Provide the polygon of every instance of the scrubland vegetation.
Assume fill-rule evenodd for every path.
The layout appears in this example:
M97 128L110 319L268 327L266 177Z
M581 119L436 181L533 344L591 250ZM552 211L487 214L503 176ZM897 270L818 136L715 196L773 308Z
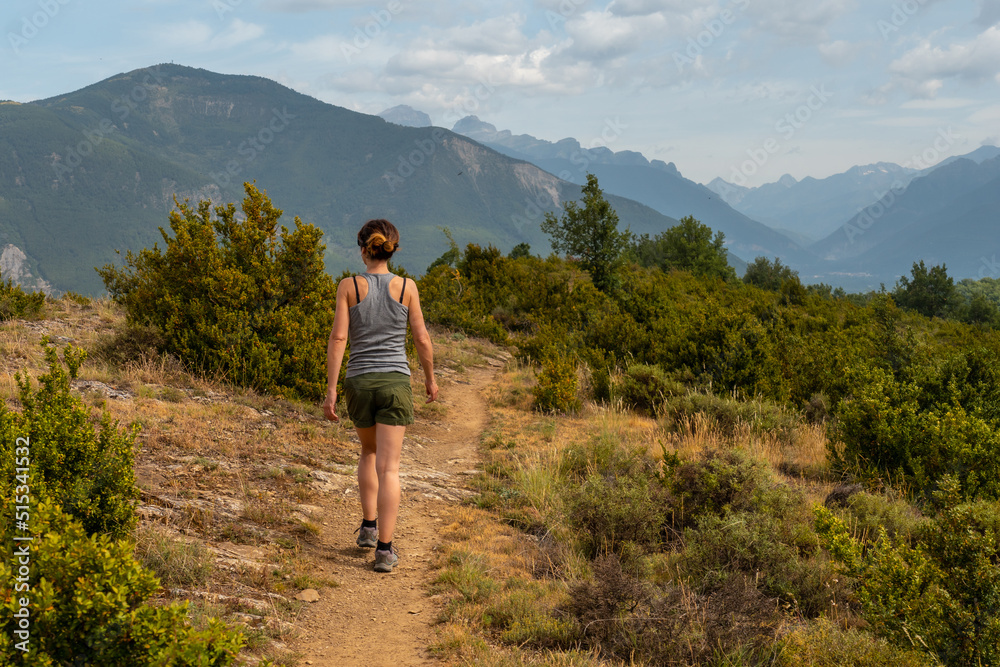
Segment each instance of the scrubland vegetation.
M421 283L429 317L518 350L519 366L509 369L494 398L494 430L484 441L485 468L476 505L459 517L438 584L452 593L440 651L455 660L489 664L597 664L605 661L657 665L988 665L1000 661L1000 508L998 339L987 298L961 300L969 284L955 288L943 268L919 265L889 293L847 295L824 286L805 286L781 262L758 259L741 282L721 265L722 242L696 221L685 219L681 227L654 239L636 239L601 291L571 258L504 255L493 248L454 249ZM509 528L488 530L493 515Z
M653 239L612 233L612 252L591 252L586 266L572 258L454 244L419 280L425 317L459 334L481 337L517 352L490 390L491 425L482 442L482 466L473 500L458 509L437 562L436 592L445 597L436 652L448 662L501 665L1000 665L1000 339L990 283L953 285L942 268L921 265L891 293L848 295L824 286L805 286L779 261L757 260L740 280L725 263L723 239L689 217L679 226ZM53 346L45 346L46 371L36 382L20 377L16 407L0 406L4 498L12 494L15 438L38 442L32 461L32 517L48 536L33 551L48 609L37 622L74 630L53 635L125 664L230 665L245 638L218 622L191 623L183 607L145 604L157 585L126 538L135 528L134 431L106 416L95 420L68 388L85 354L68 346L60 363ZM319 235L307 224L279 233L276 212L264 196L248 185L242 223L230 208L180 208L163 251L147 251L101 273L128 318L114 344L93 345L92 353L133 355L128 348L154 349L199 374L292 399L316 398L332 282L321 273ZM546 223L561 249L571 251L607 215L594 179L584 206ZM46 304L7 285L3 298L5 317L34 317ZM0 564L5 614L13 611L10 569ZM43 655L58 665L71 645L53 639ZM4 630L0 654L14 665L19 658ZM14 525L9 505L3 509L6 544ZM93 594L73 597L80 580Z

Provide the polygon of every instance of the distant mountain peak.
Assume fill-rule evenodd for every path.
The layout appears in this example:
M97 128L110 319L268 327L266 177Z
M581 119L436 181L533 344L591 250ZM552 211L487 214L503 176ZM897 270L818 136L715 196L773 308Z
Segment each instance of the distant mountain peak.
M474 115L469 115L456 122L452 129L456 133L471 137L474 134L487 134L491 136L497 134L497 129L494 125L484 122Z
M397 105L381 112L377 115L387 121L399 125L410 127L428 127L433 125L430 116L407 105Z
M791 187L797 184L799 182L794 177L787 173L780 177L777 183L785 187Z

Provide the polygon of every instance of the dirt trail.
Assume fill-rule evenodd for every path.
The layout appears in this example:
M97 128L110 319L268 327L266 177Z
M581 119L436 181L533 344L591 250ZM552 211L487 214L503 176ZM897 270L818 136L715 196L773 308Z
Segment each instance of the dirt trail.
M301 637L294 647L303 657L300 664L332 667L440 664L427 653L427 646L435 640L432 626L436 613L433 601L427 598L427 586L433 575L429 565L448 511L471 493L466 486L468 476L474 473L478 460L477 446L488 416L481 391L495 376L495 368L471 368L461 376L452 375L441 382L440 402L449 409L443 422L419 420L406 431L400 466L402 501L394 541L399 551L400 563L392 574L373 573L373 550L357 548L353 532L361 521L356 482L346 474L329 479L330 491L321 503L324 508L322 542L327 574L341 585L322 590L320 600L304 608L297 622Z

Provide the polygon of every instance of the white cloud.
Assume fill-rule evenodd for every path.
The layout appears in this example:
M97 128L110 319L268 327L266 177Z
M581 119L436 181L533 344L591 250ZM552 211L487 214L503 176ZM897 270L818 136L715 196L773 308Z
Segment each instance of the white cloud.
M159 26L154 33L155 39L170 47L187 48L202 48L208 45L213 36L214 31L206 22L191 20L181 23L174 23Z
M825 61L834 66L844 66L849 64L855 60L867 47L862 44L849 42L845 40L837 40L818 44L817 48Z
M626 17L633 16L645 16L665 12L680 14L692 11L693 6L708 6L714 4L711 0L614 0L607 6L607 11L613 15Z
M893 117L879 118L868 121L868 125L891 127L904 127L909 128L930 127L940 125L940 119L932 117L918 117L910 116L908 117L894 116Z
M373 4L366 0L265 0L262 5L263 9L271 11L297 13L347 8L358 8L371 6Z
M471 25L450 27L442 30L436 30L419 41L426 48L440 48L469 53L484 53L497 55L522 52L529 47L529 41L523 31L525 17L520 14L510 14L472 23Z
M813 42L819 39L826 40L826 31L833 22L850 13L855 8L856 0L746 0L747 4L746 13L754 18L757 29L785 38L786 42L797 43Z
M227 50L244 43L260 38L265 32L263 26L235 19L227 26L218 32L205 22L192 20L187 22L162 25L155 32L151 40L173 49L181 49L193 51L216 51Z
M990 124L995 125L1000 122L1000 105L993 105L978 110L968 117L968 121L972 123L983 124Z
M972 39L943 46L933 45L930 40L924 40L917 46L889 64L889 70L894 76L896 83L916 96L933 97L942 86L944 80L955 78L978 83L997 77L997 65L1000 61L1000 26L993 25Z
M263 27L259 25L245 22L237 18L233 20L226 30L214 36L209 45L211 49L229 49L246 42L260 38L265 32Z
M975 104L977 100L965 98L938 98L936 99L922 99L910 100L902 104L900 108L905 109L921 109L930 110L953 109L967 107Z
M571 51L574 56L585 59L598 61L616 57L638 50L647 39L663 35L669 27L665 17L659 13L643 16L621 17L605 12L585 12L572 18L567 22L566 31L572 41Z

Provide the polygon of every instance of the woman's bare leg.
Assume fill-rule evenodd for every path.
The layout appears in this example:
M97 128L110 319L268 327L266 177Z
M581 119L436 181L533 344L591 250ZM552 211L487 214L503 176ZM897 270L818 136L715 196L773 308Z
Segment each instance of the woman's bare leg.
M377 501L379 542L387 543L392 541L400 504L399 464L402 445L406 427L376 424L375 429L376 448L375 465L377 476Z
M379 490L379 481L376 469L376 426L366 428L355 428L361 443L361 454L359 459L357 475L363 518L367 520L375 520L377 516L377 502Z

